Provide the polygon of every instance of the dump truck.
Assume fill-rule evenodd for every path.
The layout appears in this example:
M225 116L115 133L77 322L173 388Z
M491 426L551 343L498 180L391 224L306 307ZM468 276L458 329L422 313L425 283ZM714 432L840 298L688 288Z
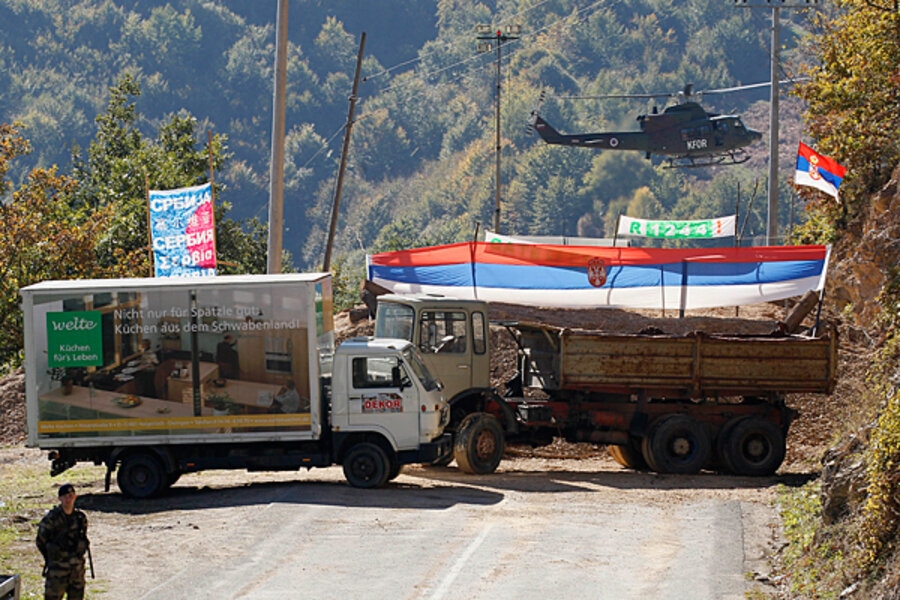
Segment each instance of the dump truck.
M439 383L431 374L417 349L406 340L356 338L334 346L332 283L329 273L210 277L48 281L20 289L24 317L28 445L47 450L54 476L83 461L106 466L106 491L115 472L119 489L128 497L147 498L167 490L182 474L209 469L284 470L341 465L349 484L362 488L378 487L397 476L403 464L433 461L450 451L451 437L443 431L450 417Z
M430 371L443 381L451 412L449 430L454 436L454 452L437 459L436 464L449 464L454 458L461 470L485 474L497 469L507 443L545 445L560 437L568 441L607 445L613 457L623 466L667 473L694 473L708 467L755 477L774 473L784 460L787 432L795 412L785 404L786 393L831 393L837 379L837 333L823 326L813 335L789 334L775 327L771 335L729 335L694 332L682 336L655 331L631 334L587 331L520 322L501 323L512 335L518 349L517 374L499 390L491 386L491 350L487 303L429 295L385 295L378 296L374 335L406 338L418 346Z

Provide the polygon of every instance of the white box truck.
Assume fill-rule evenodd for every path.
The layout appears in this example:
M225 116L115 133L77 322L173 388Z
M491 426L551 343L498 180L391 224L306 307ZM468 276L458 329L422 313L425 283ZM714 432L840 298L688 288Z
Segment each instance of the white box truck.
M340 464L351 486L376 487L397 476L403 464L429 462L450 452L451 437L443 431L450 417L439 382L432 377L416 348L406 340L357 338L334 347L332 285L329 273L102 280L47 281L20 289L24 316L28 445L49 451L53 476L83 461L107 466L106 488L114 471L122 493L142 499L166 490L184 473L213 469L291 470Z

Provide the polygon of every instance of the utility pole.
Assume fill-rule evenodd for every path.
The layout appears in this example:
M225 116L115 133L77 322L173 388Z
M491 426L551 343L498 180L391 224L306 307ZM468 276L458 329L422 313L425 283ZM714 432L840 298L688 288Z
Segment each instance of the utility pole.
M499 29L495 30L489 25L478 25L475 31L479 34L477 40L483 40L477 44L477 52L490 52L496 44L497 58L496 110L496 171L495 175L496 187L496 198L494 220L494 231L500 233L501 197L501 85L501 49L504 42L520 39L516 35L521 32L521 27L517 25L507 25L504 32Z
M281 273L282 263L283 216L284 175L284 151L286 108L286 79L288 12L288 0L277 0L275 69L272 134L270 160L270 192L268 218L267 273Z
M781 9L793 9L810 8L818 5L818 0L734 0L734 6L752 8L767 8L772 10L772 24L770 82L770 108L768 198L768 207L766 237L766 246L778 244L778 192L779 132L779 90L780 68L780 17Z
M340 164L332 210L329 232L323 264L323 271L328 272L330 268L331 257L337 222L343 181L350 141L351 130L354 120L355 105L358 98L357 94L366 37L366 33L362 32L361 37L350 101Z

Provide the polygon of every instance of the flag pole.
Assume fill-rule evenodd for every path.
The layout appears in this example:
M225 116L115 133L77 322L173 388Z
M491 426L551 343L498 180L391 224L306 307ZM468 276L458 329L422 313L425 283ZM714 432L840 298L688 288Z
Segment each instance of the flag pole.
M617 215L617 217L614 234L613 241L613 247L615 248L617 245L617 239L620 222L621 216L621 210Z
M212 137L211 130L207 130L208 152L208 159L209 177L211 197L211 217L213 246L213 250L216 266L216 275L218 265L217 246L216 227L215 204L216 198L214 180L214 168L212 146Z

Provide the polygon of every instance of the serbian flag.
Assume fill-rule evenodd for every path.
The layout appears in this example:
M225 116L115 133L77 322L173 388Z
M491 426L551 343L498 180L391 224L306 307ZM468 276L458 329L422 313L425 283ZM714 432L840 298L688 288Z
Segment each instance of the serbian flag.
M181 276L179 277L216 275L216 250L212 187L210 183L202 185L163 191L150 190L148 195L151 237L155 273L156 277Z
M367 274L369 280L397 294L431 293L455 297L542 307L592 308L603 307L655 309L677 308L686 309L745 305L788 298L823 289L830 251L830 246L725 247L701 249L675 249L469 242L378 254L367 256Z
M838 189L847 170L831 158L818 154L800 141L799 145L794 184L816 188L832 196L836 199L839 199Z

